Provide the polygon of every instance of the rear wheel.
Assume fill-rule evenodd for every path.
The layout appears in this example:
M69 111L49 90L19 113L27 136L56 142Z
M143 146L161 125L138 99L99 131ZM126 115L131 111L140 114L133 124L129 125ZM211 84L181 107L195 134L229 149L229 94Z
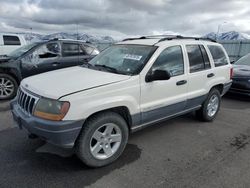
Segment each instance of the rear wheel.
M122 118L119 114L111 112L105 112L94 116L89 119L84 126L75 146L77 156L87 165L91 167L99 167L107 165L114 161L120 156L124 149L127 143L128 137L128 129L126 121Z
M4 73L0 73L0 99L2 100L6 100L11 99L15 97L17 91L18 85L16 81L13 77L9 75Z
M208 96L205 102L203 103L202 108L197 111L196 112L197 117L201 120L204 121L213 121L213 120L216 116L220 108L221 99L220 92L216 89L212 89L208 95Z

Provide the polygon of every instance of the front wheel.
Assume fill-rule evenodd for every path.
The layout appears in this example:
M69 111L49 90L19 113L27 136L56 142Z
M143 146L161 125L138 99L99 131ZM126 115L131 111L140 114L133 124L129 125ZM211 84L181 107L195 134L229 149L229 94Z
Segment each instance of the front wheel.
M213 121L217 114L220 108L221 99L220 92L216 89L212 89L209 93L207 98L205 102L203 103L202 108L195 112L197 116L200 120L210 122L208 121Z
M0 100L6 100L11 99L15 97L17 91L18 85L16 81L13 77L9 75L4 73L0 73Z
M93 167L101 167L109 164L116 160L121 154L125 148L128 140L128 127L126 122L119 114L112 112L105 112L94 116L89 119L84 126L77 141L75 147L77 156L88 166Z

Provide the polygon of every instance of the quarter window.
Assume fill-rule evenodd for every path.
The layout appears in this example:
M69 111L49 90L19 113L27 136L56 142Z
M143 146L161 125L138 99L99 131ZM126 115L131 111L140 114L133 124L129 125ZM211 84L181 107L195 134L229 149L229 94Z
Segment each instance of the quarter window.
M204 46L200 45L187 45L186 47L188 55L190 68L190 73L196 72L211 68L211 66L205 49Z
M172 46L174 47L169 47L164 50L159 56L153 65L152 68L153 71L158 69L163 70L165 70L169 72L171 76L176 76L184 74L184 64L182 51L181 46Z
M3 37L4 45L21 45L19 38L17 36L13 36L5 35Z
M219 46L208 45L208 47L210 51L214 61L215 65L215 67L226 65L229 63L225 54L221 47Z

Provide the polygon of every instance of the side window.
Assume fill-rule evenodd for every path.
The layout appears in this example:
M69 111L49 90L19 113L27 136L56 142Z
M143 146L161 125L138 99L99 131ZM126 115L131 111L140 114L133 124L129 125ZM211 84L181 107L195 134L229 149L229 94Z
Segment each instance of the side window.
M171 75L172 76L176 76L184 74L184 66L183 55L182 51L181 46L172 46L174 47L169 47L164 50L158 57L152 67L152 69L153 71L157 69L164 70L168 71Z
M79 44L75 43L63 43L62 46L62 52L63 56L72 56L85 55L85 53L83 49L81 48L80 48Z
M210 51L214 61L215 65L215 67L226 65L229 63L224 52L220 46L218 46L208 45L208 47Z
M43 59L44 58L52 58L57 57L60 52L60 47L58 43L49 43L44 45L43 44L40 48L39 47L35 53L37 53L39 57L39 58Z
M206 51L203 45L200 45L200 47L202 54L205 65L205 69L210 69L211 67L211 65Z
M50 43L42 45L36 49L31 53L25 56L22 60L23 63L26 64L38 64L43 62L44 60L52 58L57 58L60 53L60 47L59 43L57 43L53 42L55 43Z
M91 47L86 45L82 45L82 47L85 51L87 56L88 55L91 55L94 49L94 48Z
M4 45L21 45L20 40L17 36L15 36L3 35L3 39Z
M190 73L196 72L211 68L210 62L209 61L208 56L204 47L205 46L199 45L186 45L187 52L188 54L190 69Z

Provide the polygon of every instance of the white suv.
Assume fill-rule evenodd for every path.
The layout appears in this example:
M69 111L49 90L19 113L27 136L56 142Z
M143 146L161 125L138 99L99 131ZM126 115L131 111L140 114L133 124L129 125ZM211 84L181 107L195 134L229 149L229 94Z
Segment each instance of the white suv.
M38 75L23 80L16 98L11 104L13 115L20 128L24 127L33 136L37 136L51 143L64 147L74 148L77 155L87 166L98 167L106 165L117 159L123 151L127 143L129 134L130 133L160 121L194 111L201 120L212 121L219 110L222 95L226 93L231 85L232 68L225 50L220 44L202 39L177 36L171 37L143 37L136 39L128 39L110 47L89 62L81 66L64 69Z

